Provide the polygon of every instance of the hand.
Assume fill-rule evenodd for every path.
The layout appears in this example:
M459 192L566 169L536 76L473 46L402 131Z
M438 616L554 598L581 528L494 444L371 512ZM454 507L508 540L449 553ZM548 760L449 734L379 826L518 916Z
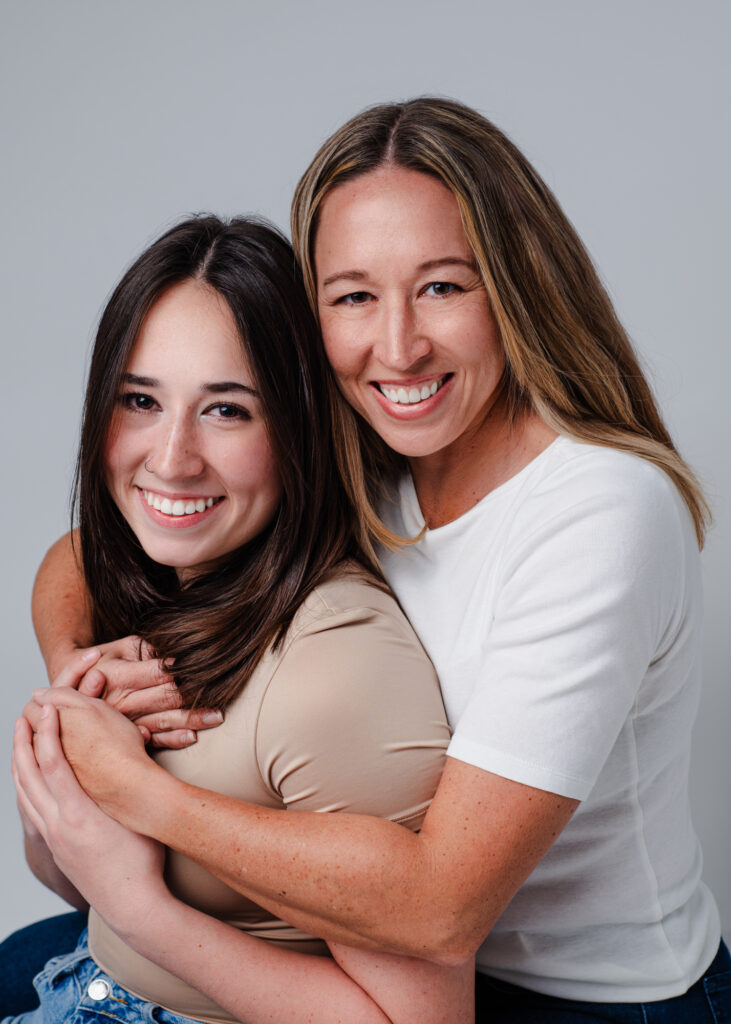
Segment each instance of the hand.
M134 789L134 785L149 785L149 776L161 770L147 755L141 733L127 718L102 701L79 693L70 687L35 691L34 699L27 704L23 714L35 732L40 731L43 707L53 705L57 710L61 725L60 734L64 755L82 787L103 810L116 817L115 812Z
M139 927L141 918L154 911L160 900L171 898L163 880L164 848L153 841L129 831L102 812L82 790L64 757L59 734L59 719L55 707L51 703L40 710L35 740L29 723L23 717L16 722L13 750L13 772L21 814L43 838L63 874L114 929L123 931L127 926Z
M77 650L53 681L52 687L72 687L89 696L100 697L136 723L146 741L159 748L181 748L196 742L196 731L217 726L224 719L220 712L207 709L186 710L181 708L181 698L176 686L162 662L154 658L150 646L138 637L132 636L94 647Z

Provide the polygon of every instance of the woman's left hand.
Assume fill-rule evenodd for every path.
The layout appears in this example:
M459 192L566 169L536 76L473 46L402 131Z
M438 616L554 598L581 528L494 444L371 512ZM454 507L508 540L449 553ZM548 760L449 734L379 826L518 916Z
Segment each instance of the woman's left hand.
M43 707L53 706L60 720L60 735L64 756L81 786L101 808L113 817L119 817L115 812L120 798L139 781L161 770L146 753L143 740L139 731L125 716L99 699L86 696L67 686L34 691L34 698L26 705L23 714L34 730L39 731Z
M35 737L28 721L23 717L16 722L13 749L13 771L21 813L43 837L60 869L114 930L123 932L128 924L138 928L146 915L155 911L157 900L170 897L163 879L164 848L152 840L129 831L100 810L81 788L64 756L59 733L59 720L56 708L50 703L38 712Z

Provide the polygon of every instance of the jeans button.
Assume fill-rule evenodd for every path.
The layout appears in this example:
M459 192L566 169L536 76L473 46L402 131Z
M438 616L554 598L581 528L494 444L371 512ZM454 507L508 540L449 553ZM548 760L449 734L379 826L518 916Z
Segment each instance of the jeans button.
M101 1001L108 997L111 991L111 987L107 981L100 978L98 978L90 982L87 991L89 998L95 1001Z

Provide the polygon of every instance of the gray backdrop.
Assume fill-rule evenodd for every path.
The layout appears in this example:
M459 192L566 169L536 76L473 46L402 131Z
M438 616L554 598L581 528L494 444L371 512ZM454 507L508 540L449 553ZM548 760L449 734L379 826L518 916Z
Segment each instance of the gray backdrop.
M707 877L731 929L731 817L726 785L729 775L729 549L731 545L727 324L729 214L728 49L731 4L719 0L476 0L255 2L172 0L0 0L2 260L3 475L3 673L0 744L9 751L12 723L31 688L45 681L28 618L32 576L46 548L67 527L67 501L90 337L105 298L129 261L164 228L189 211L260 212L286 228L292 188L320 142L345 119L369 103L430 92L459 98L494 119L523 148L555 191L589 247L649 370L676 441L707 487L717 520L704 555L707 603L705 695L696 727L692 783L697 827L704 842ZM0 934L63 906L34 879L24 865L9 770L1 776Z

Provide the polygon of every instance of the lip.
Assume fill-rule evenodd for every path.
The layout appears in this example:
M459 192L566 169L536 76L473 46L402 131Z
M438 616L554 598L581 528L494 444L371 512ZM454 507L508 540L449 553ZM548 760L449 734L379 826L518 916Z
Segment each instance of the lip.
M371 383L371 390L378 405L392 419L404 422L409 422L428 416L436 410L444 400L452 385L454 378L454 374L432 375L421 376L423 377L389 381L379 379ZM412 405L402 405L393 403L382 394L378 386L395 387L415 387L442 377L447 378L436 393L428 398Z
M143 489L137 486L137 491L142 508L150 520L155 524L169 530L183 530L193 528L209 518L224 504L225 498L216 502L210 507L201 512L195 512L188 515L178 516L170 516L159 511L149 504L144 496ZM171 500L194 500L210 497L210 495L195 495L179 493L165 493L154 490L154 493ZM149 491L153 489L145 488Z

